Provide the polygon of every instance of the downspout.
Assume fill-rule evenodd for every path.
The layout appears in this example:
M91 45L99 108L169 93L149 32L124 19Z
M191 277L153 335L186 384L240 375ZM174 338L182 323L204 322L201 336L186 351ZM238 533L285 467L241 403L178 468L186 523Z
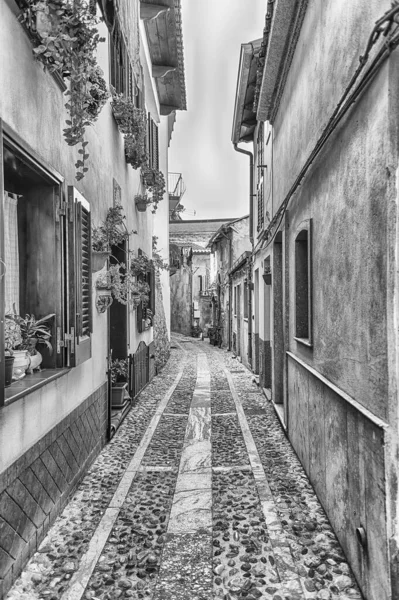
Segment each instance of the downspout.
M249 226L249 235L252 248L253 253L254 242L253 233L253 202L254 192L253 194L254 187L253 180L254 160L252 152L238 148L237 143L233 143L234 150L250 157L250 183L249 206L249 217L250 221ZM250 267L248 270L248 288L247 286L248 294L248 362L251 369L252 369L252 288L252 263L250 263Z
M249 156L250 160L250 183L249 206L249 216L250 220L249 229L249 235L251 244L253 249L254 240L253 237L253 199L254 195L253 190L254 186L253 185L253 178L254 162L253 153L249 151L244 150L238 147L236 142L233 145L235 151L239 153Z

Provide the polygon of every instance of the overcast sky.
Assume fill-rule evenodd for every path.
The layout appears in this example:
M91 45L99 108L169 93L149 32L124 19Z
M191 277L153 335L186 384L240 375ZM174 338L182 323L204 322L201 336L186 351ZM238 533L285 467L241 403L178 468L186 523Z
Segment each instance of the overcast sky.
M242 216L249 213L249 158L235 152L231 142L232 121L241 44L262 38L267 0L182 0L182 14L187 100L188 112L178 111L170 149L169 172L181 172L185 181L187 190L182 202L188 211L182 214L183 219L197 219ZM250 144L243 147L250 150Z

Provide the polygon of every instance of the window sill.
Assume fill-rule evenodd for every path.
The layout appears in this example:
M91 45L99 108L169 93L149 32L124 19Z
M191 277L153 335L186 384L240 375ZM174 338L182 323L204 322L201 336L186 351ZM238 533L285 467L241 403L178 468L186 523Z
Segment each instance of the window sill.
M5 404L6 406L31 393L39 389L49 383L59 378L71 370L63 367L62 369L44 369L39 372L27 375L22 379L14 382L10 386L5 388Z
M310 340L309 338L302 338L296 337L294 336L295 341L307 347L312 348L313 348L313 344Z
M244 319L244 322L248 322L248 317L244 317L243 321Z

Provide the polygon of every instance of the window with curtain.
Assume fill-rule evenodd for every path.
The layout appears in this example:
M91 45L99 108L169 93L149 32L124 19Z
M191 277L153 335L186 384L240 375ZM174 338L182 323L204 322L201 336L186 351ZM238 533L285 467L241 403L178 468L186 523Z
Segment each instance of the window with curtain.
M19 288L20 282L19 263L18 232L18 202L21 197L16 194L5 191L4 194L4 245L5 279L4 283L5 289L5 314L15 313L19 314L20 307L19 300Z

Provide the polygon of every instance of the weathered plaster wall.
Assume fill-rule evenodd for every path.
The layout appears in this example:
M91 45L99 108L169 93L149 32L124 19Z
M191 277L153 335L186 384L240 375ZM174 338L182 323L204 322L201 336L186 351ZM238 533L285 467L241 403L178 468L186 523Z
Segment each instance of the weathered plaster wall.
M164 366L169 358L170 354L169 332L167 326L163 301L163 291L159 269L156 273L156 291L155 295L156 311L154 317L153 327L154 331L154 341L155 365L157 372Z
M187 335L191 335L191 268L185 264L170 278L171 312L171 331Z
M388 420L390 412L388 339L387 322L392 313L387 312L387 298L393 293L388 260L393 251L393 230L396 219L394 174L397 163L397 148L391 144L392 118L389 108L389 65L385 64L330 139L327 146L315 162L290 203L287 222L285 253L285 296L288 306L288 349L306 364L303 368L290 362L288 368L288 395L289 435L317 490L368 600L390 598L387 547L384 446L393 435L397 440L397 430L385 434L345 400L345 393L381 419ZM274 206L280 204L314 145L357 65L375 21L390 7L390 3L373 0L366 5L359 0L350 3L329 1L321 3L310 1L274 127ZM313 348L294 341L294 256L295 238L306 219L312 219L313 229L312 252ZM365 524L368 537L368 560L355 540L355 528ZM312 375L307 364L340 389L336 394ZM391 396L391 402L397 406L397 398Z

